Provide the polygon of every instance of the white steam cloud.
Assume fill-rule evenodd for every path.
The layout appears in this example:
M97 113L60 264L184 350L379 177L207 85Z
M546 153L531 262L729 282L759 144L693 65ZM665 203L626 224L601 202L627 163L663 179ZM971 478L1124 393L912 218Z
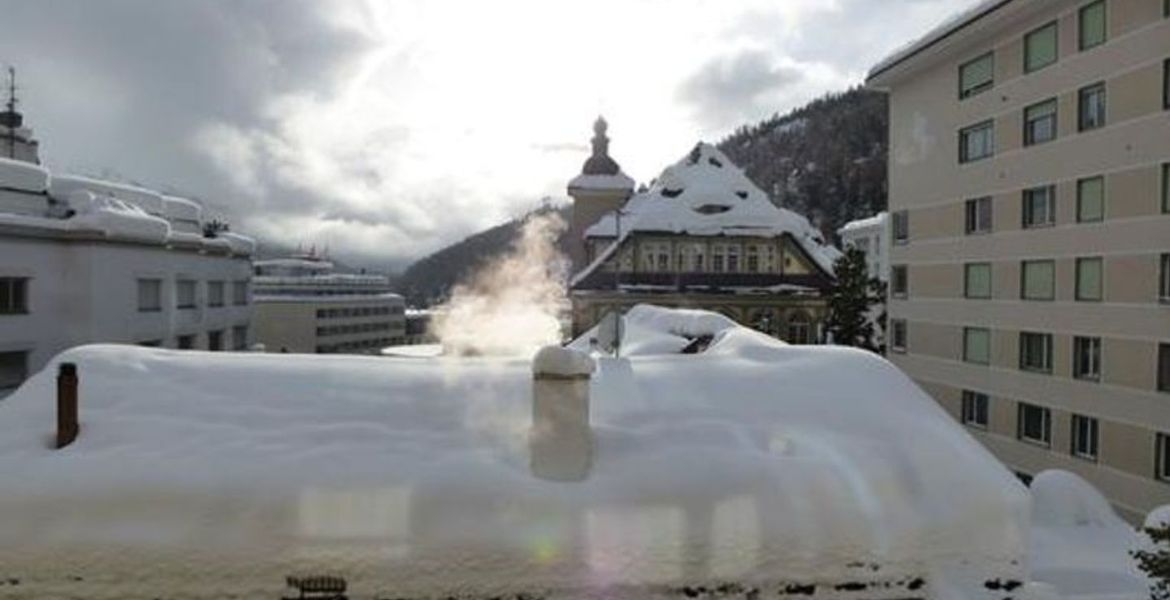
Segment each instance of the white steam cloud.
M570 309L565 285L568 265L566 258L556 249L556 239L565 227L564 221L554 213L530 216L522 227L521 234L507 254L494 260L478 271L468 281L457 284L447 302L437 307L432 327L446 354L465 355L489 354L531 356L542 346L562 342L562 319Z

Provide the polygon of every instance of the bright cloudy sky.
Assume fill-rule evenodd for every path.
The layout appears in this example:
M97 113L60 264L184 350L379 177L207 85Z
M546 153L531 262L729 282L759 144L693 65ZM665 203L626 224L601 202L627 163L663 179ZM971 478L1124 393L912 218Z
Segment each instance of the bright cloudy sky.
M111 175L196 196L240 231L283 243L328 245L336 256L370 267L394 269L453 241L540 204L541 197L563 198L565 184L587 156L591 122L601 112L609 120L613 155L633 178L646 182L700 139L717 141L736 127L798 106L813 97L859 83L872 63L973 0L91 0L1 0L0 63L17 66L26 118L41 139L43 159L55 170Z

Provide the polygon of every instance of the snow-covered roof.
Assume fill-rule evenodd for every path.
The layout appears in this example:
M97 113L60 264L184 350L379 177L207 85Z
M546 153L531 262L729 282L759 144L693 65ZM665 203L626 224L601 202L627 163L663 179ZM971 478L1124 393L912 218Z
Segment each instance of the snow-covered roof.
M271 269L292 269L308 271L320 271L325 272L333 270L334 264L330 261L318 258L312 258L289 257L285 258L275 258L258 261L254 261L254 267L264 270Z
M847 233L859 230L864 230L872 228L884 228L888 218L888 213L883 211L873 216L848 222L838 229L838 234L843 235Z
M958 12L945 20L922 36L898 48L874 65L867 74L866 81L870 82L901 63L911 58L920 52L941 42L956 32L986 16L1014 0L981 0L968 8Z
M237 578L279 584L293 567L342 573L365 589L401 597L542 591L555 598L641 596L640 588L729 582L826 585L887 580L931 598L960 583L978 588L986 578L1020 579L1024 571L1028 501L1024 487L909 378L877 355L847 348L791 346L710 315L646 309L632 311L630 324L661 339L712 336L705 353L685 355L666 345L618 359L600 357L589 385L593 460L587 479L569 484L532 476L528 440L533 414L532 361L516 358L415 359L214 353L119 346L88 346L70 349L0 404L0 541L0 564L25 578L22 589L32 597L65 574L144 586L182 569L174 585L208 585L209 577L190 577L192 567L245 596ZM62 451L49 450L44 439L53 426L56 364L62 360L78 364L82 429L77 442Z
M131 203L150 214L165 217L166 213L165 204L162 193L136 186L94 179L80 176L64 175L53 175L49 187L50 196L60 199L68 198L75 190L86 190L103 196L107 196Z
M838 250L825 242L822 234L802 215L774 205L756 185L716 147L707 143L700 143L676 164L667 167L648 189L633 196L624 206L621 226L623 238L634 233L667 233L700 236L740 236L773 237L790 234L824 271L832 274L833 262L841 255ZM608 214L585 231L586 237L615 237L617 225L614 214Z
M5 158L0 158L0 188L4 188L37 193L43 193L48 189L49 181L49 174L48 170L36 164Z
M163 202L164 214L167 219L171 221L193 221L198 223L202 221L202 206L196 202L188 199L169 195L162 195Z

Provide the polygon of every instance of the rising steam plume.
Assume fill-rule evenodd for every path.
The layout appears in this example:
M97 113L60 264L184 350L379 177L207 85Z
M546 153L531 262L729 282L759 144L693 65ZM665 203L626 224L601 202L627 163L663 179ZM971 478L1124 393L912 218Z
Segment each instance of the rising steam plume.
M465 355L488 354L532 355L543 345L560 343L562 339L561 321L570 309L566 291L567 259L556 249L556 239L565 227L564 221L554 213L530 216L524 223L519 237L507 253L478 270L470 279L455 286L448 301L437 307L432 327L446 354Z

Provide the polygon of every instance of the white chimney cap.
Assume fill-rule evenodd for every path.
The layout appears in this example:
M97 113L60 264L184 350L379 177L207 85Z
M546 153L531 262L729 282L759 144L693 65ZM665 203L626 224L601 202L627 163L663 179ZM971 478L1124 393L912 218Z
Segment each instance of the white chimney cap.
M533 358L533 375L549 375L563 377L588 377L594 372L596 364L593 358L586 353L555 345L550 345L541 348Z

